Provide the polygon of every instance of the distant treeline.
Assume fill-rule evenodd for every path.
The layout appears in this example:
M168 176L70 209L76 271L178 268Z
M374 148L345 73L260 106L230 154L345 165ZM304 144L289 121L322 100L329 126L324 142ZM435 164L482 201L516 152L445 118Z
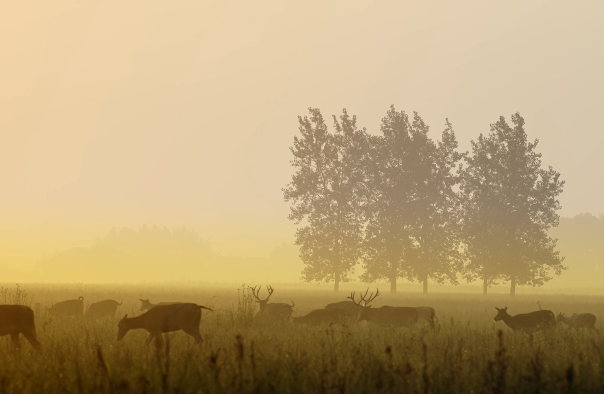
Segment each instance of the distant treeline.
M212 252L210 242L201 238L196 231L185 228L170 229L165 227L151 226L142 226L138 229L128 228L114 229L99 239L90 247L77 247L45 256L38 261L37 268L47 280L59 281L126 282L153 281L219 281L274 280L278 278L287 278L291 281L299 279L299 266L288 266L284 264L283 252L290 255L292 246L283 245L275 249L269 258L224 255Z
M300 270L303 265L299 256L299 246L283 243L275 248L267 258L222 255L212 252L210 242L201 238L197 232L184 228L171 230L164 227L143 226L137 229L125 228L112 230L108 235L99 239L91 247L79 247L57 252L41 259L36 266L45 280L60 281L112 282L121 281L129 282L170 280L179 281L258 281L264 283L270 280L295 281L300 277ZM597 217L591 214L582 214L571 218L561 217L559 227L550 229L549 235L558 239L558 247L566 258L564 263L568 268L564 275L563 284L570 286L604 287L604 216ZM1 266L0 271L5 275L11 273L9 266Z
M517 113L511 116L511 125L502 117L492 124L488 135L481 134L471 144L471 152L460 152L452 125L447 120L440 140L434 141L429 135L429 128L416 112L412 117L392 106L382 120L379 135L374 135L358 127L354 116L349 116L345 109L340 117L333 116L333 130L328 127L319 109L309 108L309 117L299 117L299 131L291 148L294 171L291 182L283 189L285 200L292 203L289 219L299 225L295 242L300 248L300 256L305 265L304 276L305 281L333 281L337 292L340 282L350 280L355 267L361 262L364 270L361 279L365 281L388 280L394 293L399 278L423 282L426 293L428 280L456 284L460 277L468 281L481 280L485 295L489 285L510 282L512 296L517 285L539 286L551 279L551 273L560 274L565 268L554 239L548 235L549 229L558 225L559 196L565 184L553 167L542 168L541 154L536 151L538 140L530 142L524 128L524 119Z

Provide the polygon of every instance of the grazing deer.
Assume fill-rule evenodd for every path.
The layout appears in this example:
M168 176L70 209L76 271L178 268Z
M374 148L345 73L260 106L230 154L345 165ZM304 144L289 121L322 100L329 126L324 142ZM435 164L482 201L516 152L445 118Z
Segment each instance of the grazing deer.
M586 328L593 331L600 332L595 328L596 316L590 313L574 314L569 317L565 317L563 313L559 313L556 319L557 323L564 323L570 327L577 330L580 328Z
M366 291L365 295L360 295L360 301L356 304L360 306L362 301L363 304L358 317L359 322L364 320L370 322L382 325L407 326L408 327L416 324L418 314L416 309L411 307L399 307L385 306L375 309L370 308L369 304L379 296L379 288L376 292L375 297L372 292L368 299L364 298L368 295Z
M20 348L19 338L19 334L22 334L36 350L40 350L40 344L36 336L34 317L32 309L26 306L18 305L0 305L0 336L10 335L14 348L16 349Z
M298 317L293 317L293 324L303 324L316 325L338 323L345 323L349 320L350 316L349 312L343 308L333 308L329 309L322 309L314 310L304 316Z
M47 308L47 312L55 317L76 316L83 317L84 307L83 301L84 299L81 295L78 299L68 300L59 302L55 304L51 304L51 308Z
M191 303L180 303L168 305L157 305L144 314L137 317L129 318L125 315L118 325L118 342L126 335L129 330L136 329L144 329L150 333L145 344L148 345L155 337L157 346L163 346L163 339L161 334L181 330L190 335L194 338L196 343L201 342L201 336L199 332L199 328L201 317L201 309L206 309L211 311L213 309Z
M351 310L355 312L359 312L358 308L362 307L354 301L355 293L356 292L351 292L351 295L345 298L350 299L350 301L343 301L327 304L324 309L335 309L333 308L347 309ZM366 296L369 290L369 287L364 295Z
M122 305L122 302L118 303L117 301L111 300L104 300L91 304L86 312L86 317L102 317L107 316L114 317L118 306Z
M523 314L512 316L507 313L507 307L499 309L501 308L494 307L498 312L494 319L496 321L502 321L513 330L532 330L556 324L555 323L555 317L552 311L548 310L541 310Z
M261 317L289 321L295 305L292 300L292 305L285 303L273 303L269 304L268 301L275 290L271 286L267 286L268 294L267 298L262 301L259 297L259 292L261 287L256 290L256 286L254 287L249 287L251 290L253 295L256 299L256 303L259 303L260 310L256 316Z
M324 308L329 310L333 309L338 309L346 311L350 319L357 319L361 309L362 305L357 304L354 300L356 292L351 292L350 296L346 297L350 301L343 301L327 304ZM369 290L368 287L365 296L366 296Z
M163 302L155 304L151 303L149 299L139 299L142 303L140 310L141 312L147 310L149 310L159 305L167 305L182 304L182 302Z

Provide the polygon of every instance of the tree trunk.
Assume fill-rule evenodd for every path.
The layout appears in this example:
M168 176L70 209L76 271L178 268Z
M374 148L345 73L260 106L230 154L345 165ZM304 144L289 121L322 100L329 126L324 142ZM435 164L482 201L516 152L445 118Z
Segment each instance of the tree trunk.
M486 296L487 294L488 284L487 277L488 276L484 275L483 280L483 296Z
M339 291L340 277L339 273L336 273L335 275L335 279L334 292L338 292Z
M513 297L515 296L515 292L516 282L514 275L511 279L511 283L510 296Z
M423 294L427 294L428 292L428 276L427 273L424 277L423 282Z
M396 280L396 274L392 274L390 278L390 286L391 284L390 292L392 293L396 293L397 289Z

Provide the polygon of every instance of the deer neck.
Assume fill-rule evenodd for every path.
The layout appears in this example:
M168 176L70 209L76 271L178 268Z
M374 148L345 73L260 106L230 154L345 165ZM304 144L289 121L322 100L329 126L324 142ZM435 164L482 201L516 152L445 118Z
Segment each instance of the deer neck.
M515 329L516 327L516 325L512 316L508 314L506 314L506 316L502 319L506 325L508 325L510 328Z
M147 320L145 315L142 315L137 317L129 318L125 321L126 325L126 326L129 330L131 329L144 328Z

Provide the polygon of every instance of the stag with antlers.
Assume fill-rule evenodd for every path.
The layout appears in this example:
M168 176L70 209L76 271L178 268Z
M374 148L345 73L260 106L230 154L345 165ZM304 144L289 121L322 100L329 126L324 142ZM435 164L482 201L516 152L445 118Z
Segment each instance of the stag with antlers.
M399 307L383 306L379 308L372 309L369 304L380 295L378 288L374 296L372 292L368 299L367 297L368 289L364 295L360 295L360 299L357 303L354 298L354 293L349 297L356 306L361 308L358 316L358 321L367 321L382 325L407 326L412 326L417 322L418 314L416 308L406 307Z
M260 308L260 310L256 316L271 319L289 321L295 305L293 301L291 305L284 303L267 303L275 290L271 286L267 286L268 296L264 300L260 299L259 294L261 287L254 286L256 287L249 287Z
M324 309L342 309L346 311L350 317L350 319L354 319L356 321L360 312L361 308L365 306L369 308L372 306L368 305L379 295L379 289L376 295L371 294L367 300L367 295L369 291L368 287L364 295L361 292L361 300L358 302L355 301L356 292L351 292L350 296L346 297L350 301L343 301L327 304Z

